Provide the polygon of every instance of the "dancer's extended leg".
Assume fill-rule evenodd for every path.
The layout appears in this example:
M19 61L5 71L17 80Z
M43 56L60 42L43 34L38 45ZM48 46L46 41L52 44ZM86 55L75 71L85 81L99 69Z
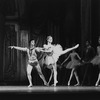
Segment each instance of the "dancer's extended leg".
M54 74L53 69L51 69L51 74L49 80L47 84L49 85L50 81L51 81L52 77Z
M98 78L96 82L95 86L98 86L100 79L100 71L98 77Z
M55 87L58 82L57 79L57 68L56 64L53 65L54 77L54 85Z
M29 86L27 87L31 87L32 85L32 78L31 74L33 67L32 66L28 64L27 67L27 75L29 83Z
M71 73L68 83L68 87L70 84L70 82L72 78L74 71L74 67L71 72Z
M46 80L43 74L39 65L38 63L36 66L36 68L41 79L43 80L44 84L44 85L48 85L47 84Z
M77 84L75 86L79 85L79 80L76 70L74 72L75 78L76 76Z

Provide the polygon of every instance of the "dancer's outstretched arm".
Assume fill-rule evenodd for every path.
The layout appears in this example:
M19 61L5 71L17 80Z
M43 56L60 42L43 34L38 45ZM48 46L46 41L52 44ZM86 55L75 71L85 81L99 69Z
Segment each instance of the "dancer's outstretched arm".
M79 47L79 44L75 45L74 47L70 48L67 49L62 51L61 54L62 55L70 51Z
M47 48L49 49L43 48L41 48L40 51L44 52L48 52L46 53L51 52L54 50L51 48Z
M39 47L37 47L34 49L38 52L42 52L41 51L43 52L43 48Z
M40 47L36 47L35 50L38 52L51 52L49 51L44 48Z
M14 46L10 46L7 48L15 49L23 51L27 51L27 48L25 47L20 47Z

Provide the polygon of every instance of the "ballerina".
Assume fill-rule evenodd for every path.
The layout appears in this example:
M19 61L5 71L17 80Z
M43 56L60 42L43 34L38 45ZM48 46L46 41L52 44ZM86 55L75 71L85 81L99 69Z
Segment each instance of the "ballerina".
M58 82L57 79L57 62L60 56L70 51L79 47L79 44L78 44L75 46L71 48L69 48L65 50L63 50L60 44L55 44L57 45L52 44L53 40L52 36L48 36L47 39L47 44L43 44L45 45L43 46L45 50L46 54L46 57L44 57L44 61L43 62L47 67L47 68L51 69L51 74L48 82L48 86L52 78L53 75L54 79L54 84L53 84L55 87Z
M97 47L97 54L91 61L91 62L93 65L97 65L99 68L99 73L98 78L95 84L95 86L99 86L100 76L100 37L99 35L98 43L99 45Z
M75 50L72 50L72 51L69 55L63 62L61 65L62 65L70 58L71 58L71 62L70 60L66 66L64 66L68 69L71 69L71 73L70 77L68 81L68 87L70 84L71 80L73 76L74 74L77 81L77 84L75 86L79 85L80 84L79 79L77 74L77 70L76 70L78 66L82 65L81 64L80 60L81 61L80 55L79 57L78 53L75 52ZM76 59L77 58L79 59Z

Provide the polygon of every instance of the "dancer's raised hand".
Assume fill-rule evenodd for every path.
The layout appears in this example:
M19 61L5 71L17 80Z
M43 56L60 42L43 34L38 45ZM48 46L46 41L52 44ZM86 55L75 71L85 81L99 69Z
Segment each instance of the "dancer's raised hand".
M9 46L7 47L13 49L15 47L13 46Z

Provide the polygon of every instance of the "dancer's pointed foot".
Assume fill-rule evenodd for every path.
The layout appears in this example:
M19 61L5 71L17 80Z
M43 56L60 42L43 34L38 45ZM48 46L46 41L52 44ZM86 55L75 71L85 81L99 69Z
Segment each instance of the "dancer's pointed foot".
M54 83L54 85L55 87L58 82L57 79Z
M49 86L49 82L45 85Z
M57 83L53 84L55 88L56 84Z
M43 85L48 86L50 85L47 83Z
M32 87L34 85L30 84L29 83L28 87Z
M100 85L96 84L94 85L96 86L100 86Z
M67 85L70 86L70 82L69 81Z
M59 82L56 80L55 84L57 84Z
M79 86L81 84L78 83L73 86Z
M96 83L95 86L98 86L98 83Z
M47 82L44 82L45 87L46 86L50 86L49 85Z

